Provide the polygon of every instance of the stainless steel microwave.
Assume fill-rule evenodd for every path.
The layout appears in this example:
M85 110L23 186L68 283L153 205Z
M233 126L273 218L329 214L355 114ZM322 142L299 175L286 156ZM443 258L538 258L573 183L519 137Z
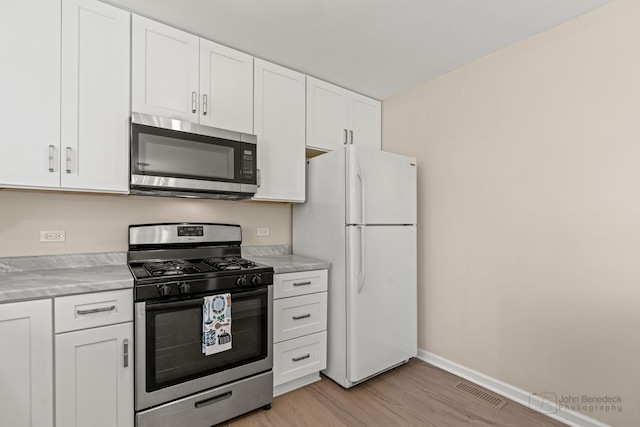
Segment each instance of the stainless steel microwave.
M189 123L171 119L138 113L133 113L131 122L130 163L131 170L130 193L137 195L148 195L236 200L248 198L254 195L258 187L258 172L256 162L257 137L253 135Z

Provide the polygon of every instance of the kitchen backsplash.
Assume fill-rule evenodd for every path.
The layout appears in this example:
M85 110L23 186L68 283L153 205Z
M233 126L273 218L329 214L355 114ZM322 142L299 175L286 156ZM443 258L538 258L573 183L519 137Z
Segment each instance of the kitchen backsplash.
M246 202L232 202L212 200L198 200L135 196L117 196L52 192L14 191L0 191L0 257L14 257L40 255L98 253L105 252L126 252L128 243L128 225L133 224L163 222L204 222L241 224L243 233L243 246L291 246L291 205L286 203ZM40 231L65 231L66 242L40 243ZM257 228L268 229L268 236L257 236Z

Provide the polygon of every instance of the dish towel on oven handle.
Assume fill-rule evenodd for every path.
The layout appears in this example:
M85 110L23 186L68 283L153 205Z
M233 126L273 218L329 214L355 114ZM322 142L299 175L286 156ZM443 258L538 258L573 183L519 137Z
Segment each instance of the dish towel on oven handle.
M208 356L214 354L232 349L231 320L231 293L220 294L204 297L203 310L202 337L202 353Z

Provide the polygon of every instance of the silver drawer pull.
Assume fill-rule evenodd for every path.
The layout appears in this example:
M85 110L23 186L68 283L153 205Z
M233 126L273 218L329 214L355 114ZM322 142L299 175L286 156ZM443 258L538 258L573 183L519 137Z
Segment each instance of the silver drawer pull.
M213 404L230 398L232 397L232 391L201 401L195 403L195 408L199 408Z
M312 283L311 281L307 281L305 282L301 282L293 283L293 285L294 287L307 285L311 285Z
M294 320L298 320L311 317L311 314L309 313L306 314L297 316L293 316L292 319Z
M80 315L95 314L93 313L107 312L115 310L116 306L112 305L113 306L107 307L99 308L87 310L77 310L77 314Z
M124 339L123 341L124 357L124 366L125 368L128 367L129 363L129 343L128 339Z
M302 356L298 357L291 358L293 359L291 360L295 362L300 361L309 358L310 358L310 354L308 353Z

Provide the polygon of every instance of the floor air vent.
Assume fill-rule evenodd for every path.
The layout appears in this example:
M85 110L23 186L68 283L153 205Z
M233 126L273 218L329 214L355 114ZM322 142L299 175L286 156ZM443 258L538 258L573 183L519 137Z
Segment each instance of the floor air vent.
M508 401L494 394L486 392L464 381L460 381L451 386L453 386L456 389L461 391L473 397L498 409L502 409L508 402Z

